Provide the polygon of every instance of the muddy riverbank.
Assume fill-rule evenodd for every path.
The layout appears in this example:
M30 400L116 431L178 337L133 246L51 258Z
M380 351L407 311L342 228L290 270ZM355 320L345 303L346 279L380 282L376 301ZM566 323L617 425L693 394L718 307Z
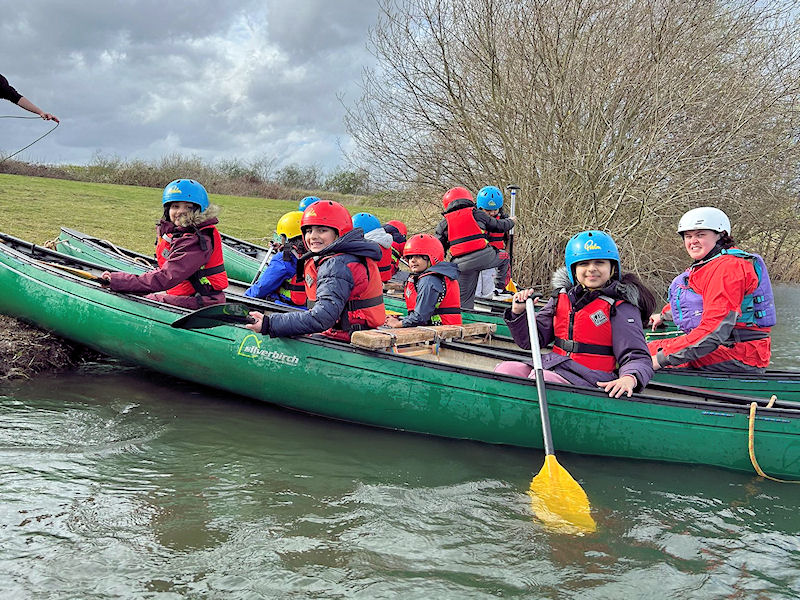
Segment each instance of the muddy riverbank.
M100 356L83 346L70 343L48 332L7 316L0 315L0 380L28 378L37 373L59 371L72 368L82 362L96 359Z

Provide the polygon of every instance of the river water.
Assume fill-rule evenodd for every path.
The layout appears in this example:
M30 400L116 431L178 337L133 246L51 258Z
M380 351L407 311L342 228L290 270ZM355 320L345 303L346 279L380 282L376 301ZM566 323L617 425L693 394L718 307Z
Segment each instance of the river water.
M800 594L800 489L721 469L563 454L558 458L588 493L600 530L583 538L550 532L532 519L525 489L544 461L541 452L372 429L297 414L109 362L88 365L78 372L0 386L0 597L6 599L225 598L797 598ZM775 367L800 369L800 287L778 287L781 323L774 331Z

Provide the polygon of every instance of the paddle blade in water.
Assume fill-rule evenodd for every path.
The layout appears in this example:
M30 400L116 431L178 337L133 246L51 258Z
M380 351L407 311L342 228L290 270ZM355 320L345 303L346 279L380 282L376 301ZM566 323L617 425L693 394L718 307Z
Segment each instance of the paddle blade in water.
M590 514L590 505L586 494L581 487L563 467L557 462L555 455L546 455L543 467L531 482L529 493L531 500L532 509L537 518L549 528L567 533L590 533L596 531L596 525Z

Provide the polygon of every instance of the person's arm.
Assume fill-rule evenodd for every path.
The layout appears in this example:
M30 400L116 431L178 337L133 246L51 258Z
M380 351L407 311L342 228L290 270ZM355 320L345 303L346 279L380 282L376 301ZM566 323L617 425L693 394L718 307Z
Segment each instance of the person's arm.
M353 274L343 257L336 256L324 262L318 270L317 291L317 301L310 310L279 314L270 314L264 321L261 333L274 337L286 337L323 332L335 325L341 316L355 286Z
M41 109L25 97L23 96L18 100L17 105L20 107L38 115L45 120L52 120L59 124L60 120L54 115L46 112Z
M445 252L447 252L449 248L448 229L448 223L446 219L443 219L437 226L434 233L435 237L437 237L442 244Z
M484 216L479 223L480 226L488 231L499 233L502 232L504 233L510 231L515 225L515 218L508 218L500 219L490 216L484 212L480 211Z
M639 309L628 302L624 302L616 306L615 314L611 318L611 323L613 334L612 346L619 368L620 378L624 375L631 375L635 380L634 389L640 389L646 386L653 375L652 362L644 334L643 325Z
M445 285L439 276L430 275L420 278L417 283L417 294L415 307L401 321L403 327L411 327L428 324L436 308L436 302L445 289Z
M266 298L277 292L283 282L293 276L295 272L295 266L283 259L282 253L275 255L257 281L246 290L245 295L249 297L262 298Z
M174 241L170 255L164 264L158 268L139 275L121 272L114 272L110 274L110 288L115 291L135 293L147 293L165 291L184 281L202 267L209 259L213 250L212 243L205 242L206 250L201 249L199 235L205 235L201 233L181 236Z
M526 298L535 298L534 289L528 289L516 293L513 298L511 307L506 309L503 316L515 342L522 349L531 349L525 304ZM556 298L551 298L541 310L536 313L537 331L541 348L548 346L554 340L554 331L553 322L556 306Z
M744 295L757 286L757 277L751 264L741 259L731 258L717 258L702 267L705 271L698 279L702 282L703 314L699 325L689 333L668 339L655 340L649 344L649 351L654 357L651 364L659 368L667 366L676 366L690 362L708 354L728 340L739 316Z

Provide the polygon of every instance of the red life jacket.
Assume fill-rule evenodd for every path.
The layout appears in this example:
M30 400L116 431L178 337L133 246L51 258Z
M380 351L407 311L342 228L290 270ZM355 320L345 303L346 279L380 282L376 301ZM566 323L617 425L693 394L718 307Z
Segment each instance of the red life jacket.
M277 294L281 296L283 300L296 306L305 306L307 301L307 296L304 282L295 275L284 281L277 290Z
M381 259L377 263L380 274L381 281L384 282L388 281L396 271L396 263L393 262L393 249L381 247L382 253Z
M500 250L505 249L506 245L506 238L507 232L497 232L487 231L487 236L489 244ZM499 220L500 216L493 217Z
M606 296L600 296L574 313L568 295L562 291L558 297L556 311L554 317L554 330L555 338L553 353L569 356L577 362L591 369L611 372L615 370L617 363L612 344L611 307L622 302Z
M212 234L212 244L213 250L208 262L186 280L167 290L167 294L180 296L209 295L209 287L215 291L220 291L228 288L228 280L224 265L221 237L218 231L214 225L209 225L201 228L197 233L184 233L176 236L172 234L165 234L159 237L156 247L156 256L159 267L163 266L171 252L174 238L184 235L198 235L200 240L201 248L205 247L208 232Z
M350 261L347 265L353 274L353 280L359 281L356 271L359 266L366 269L368 282L366 288L358 294L354 288L342 314L337 322L331 329L347 332L376 328L385 323L386 316L383 298L383 286L377 264L373 259L362 258ZM334 254L321 257L318 261L310 259L305 261L304 268L305 287L308 300L307 305L310 309L317 300L317 276L319 266L327 260L339 254Z
M418 276L412 275L407 279L404 294L408 312L415 310L417 295L416 282L424 276L435 275L441 277L445 284L445 290L436 303L436 307L430 319L430 325L461 325L462 321L460 305L460 290L458 281L434 272L425 271Z
M464 208L443 214L448 224L448 237L450 254L455 258L487 247L488 243L485 232L480 227L474 217L472 205Z

